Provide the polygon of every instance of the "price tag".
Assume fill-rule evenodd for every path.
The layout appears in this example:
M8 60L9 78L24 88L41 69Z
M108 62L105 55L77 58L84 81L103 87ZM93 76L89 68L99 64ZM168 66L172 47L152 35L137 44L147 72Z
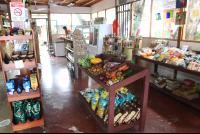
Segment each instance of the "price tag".
M24 67L23 60L19 60L14 62L15 63L15 67L18 68L23 68Z

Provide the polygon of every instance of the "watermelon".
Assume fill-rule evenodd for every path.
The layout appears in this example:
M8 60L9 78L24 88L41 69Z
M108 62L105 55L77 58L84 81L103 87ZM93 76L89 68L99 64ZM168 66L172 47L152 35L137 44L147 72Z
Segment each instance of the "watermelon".
M82 62L87 59L83 58L80 58L78 59L78 63L81 67L82 66Z
M90 60L95 58L96 57L92 54L89 54L86 59L90 61Z
M87 68L91 66L91 62L89 60L85 60L82 62L82 66L83 68Z

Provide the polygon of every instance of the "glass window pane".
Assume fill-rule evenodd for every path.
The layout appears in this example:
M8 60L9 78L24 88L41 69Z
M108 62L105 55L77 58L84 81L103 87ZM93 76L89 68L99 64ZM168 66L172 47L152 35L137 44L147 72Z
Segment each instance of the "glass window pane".
M72 31L74 31L76 26L80 25L84 25L82 23L82 21L90 21L90 14L72 14Z
M168 38L177 39L178 37L178 25L175 25L176 15L177 12L179 12L179 9L176 9L176 0L170 0L165 2L158 0L154 0L153 7L153 11L152 28L152 37L163 38ZM170 14L167 18L167 13L171 13Z
M106 14L107 24L113 24L113 22L115 19L116 11L115 13L115 8L111 8L111 9L106 10Z
M98 12L98 17L104 17L105 19L105 10L103 11Z
M151 12L150 14L151 4L151 0L140 0L142 1L134 2L133 3L133 14L132 18L133 16L132 23L132 36L136 36L137 32L141 31L140 32L139 35L142 35L144 37L149 37L150 29L150 20ZM137 19L138 20L134 20L135 16ZM145 8L142 8L143 7Z
M48 18L48 15L46 14L31 14L32 16L32 18Z
M186 16L187 18L186 25L185 40L193 40L200 41L200 19L195 17L192 17L192 10L193 9L198 9L200 4L200 1L198 0L189 0L187 4L187 12ZM193 10L194 12L198 12L198 10L194 11L196 10ZM191 6L192 8L191 10Z
M97 18L97 13L93 13L92 15L92 19L96 20L94 19Z
M52 26L52 25L51 23L51 27L55 27L53 28L57 30L54 30L58 32L56 33L51 32L53 33L51 34L65 34L65 31L63 30L63 26L66 26L68 30L69 29L71 32L71 14L51 14L51 22L54 21L53 23L55 23L53 24L57 26Z

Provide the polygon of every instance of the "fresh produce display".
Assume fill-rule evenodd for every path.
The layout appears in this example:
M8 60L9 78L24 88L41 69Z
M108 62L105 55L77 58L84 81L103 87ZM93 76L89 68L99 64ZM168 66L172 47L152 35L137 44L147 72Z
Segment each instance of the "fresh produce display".
M172 79L169 79L169 77L161 76L160 76L156 73L150 76L150 82L154 84L158 87L161 88L165 88L171 91L172 91L172 93L177 95L181 97L183 97L189 100L196 99L194 98L199 98L199 94L197 93L196 93L198 88L199 87L195 86L195 81L194 81L187 79L184 80L184 84L182 85L180 81Z
M92 54L89 54L86 59L90 61L91 60L95 58L96 57Z
M166 43L162 44L161 43L156 46L156 48L153 44L151 47L153 48L148 48L150 47L139 49L141 50L137 52L138 57L139 56L141 56L145 58L149 58L150 59L159 61L164 63L169 64L180 67L190 69L188 70L200 71L200 54L196 54L196 53L190 50L191 51L187 51L187 46L182 48L182 49L177 48L170 46L166 46Z
M92 64L97 64L103 61L99 58L94 58L90 60Z
M102 66L103 68L103 64L97 64L99 65L95 65L95 66L88 69L88 70L92 75L97 76L100 74L110 70L110 68L103 69Z
M121 64L122 63L113 62L110 62L106 63L103 67L103 69L108 68L112 68L116 66Z
M85 60L82 62L82 66L83 68L87 68L91 66L91 62L89 60Z
M82 65L83 61L87 59L83 58L80 58L78 59L78 63L81 67Z
M116 90L115 104L114 126L125 124L128 124L132 122L138 121L140 118L141 99L137 97L136 97L129 92L127 88L123 87L121 88ZM88 88L84 90L80 91L80 93L86 100L89 104L91 101L91 107L94 112L104 121L104 124L108 124L108 108L109 96L109 92L101 86L100 85L98 89L94 89ZM92 100L90 101L87 100Z

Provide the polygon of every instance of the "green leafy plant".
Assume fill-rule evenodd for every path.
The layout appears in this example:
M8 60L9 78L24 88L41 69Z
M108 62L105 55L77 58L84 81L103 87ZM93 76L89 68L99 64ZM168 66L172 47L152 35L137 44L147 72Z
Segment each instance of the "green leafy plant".
M198 32L195 36L195 40L199 40L200 38L200 32Z

